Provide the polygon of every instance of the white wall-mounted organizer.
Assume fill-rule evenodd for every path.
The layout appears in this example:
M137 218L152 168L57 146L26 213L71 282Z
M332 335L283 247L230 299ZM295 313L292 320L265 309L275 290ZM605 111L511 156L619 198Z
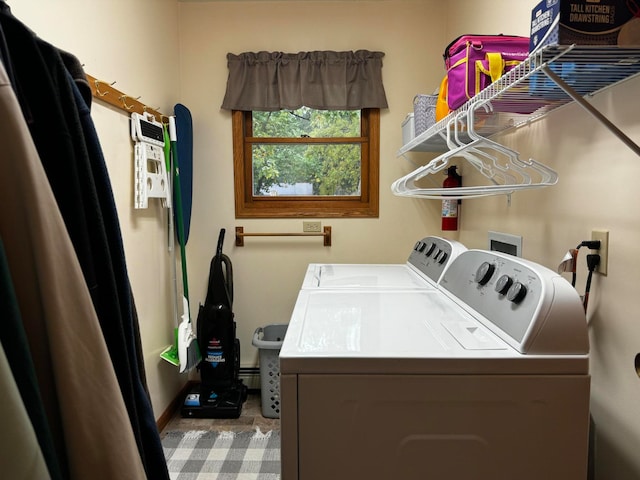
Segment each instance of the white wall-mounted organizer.
M557 183L557 175L552 169L533 159L521 159L519 153L487 138L496 134L519 127L544 116L557 108L575 101L601 122L639 156L640 147L589 103L586 98L640 73L640 47L592 46L572 45L568 46L549 46L534 52L524 61L445 118L404 145L396 155L404 157L407 152L443 152L433 160L394 182L392 186L393 193L399 196L423 198L472 198L490 195L509 194L521 189L547 187ZM417 185L421 179L445 169L454 158L462 158L488 179L487 185L467 186L452 188L424 188Z

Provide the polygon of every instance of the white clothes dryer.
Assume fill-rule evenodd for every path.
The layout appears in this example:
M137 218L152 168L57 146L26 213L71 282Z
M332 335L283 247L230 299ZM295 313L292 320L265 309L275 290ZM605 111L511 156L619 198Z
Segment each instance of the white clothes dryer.
M587 471L589 408L588 337L584 312L577 292L559 274L526 260L495 252L468 250L455 257L435 288L301 288L280 353L281 431L282 480L423 479L446 480L585 480Z

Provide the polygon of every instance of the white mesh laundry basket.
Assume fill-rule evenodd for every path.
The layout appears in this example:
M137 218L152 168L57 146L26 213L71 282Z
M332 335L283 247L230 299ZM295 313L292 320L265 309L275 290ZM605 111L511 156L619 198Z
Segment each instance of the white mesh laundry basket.
M259 350L261 389L261 399L262 415L267 418L279 418L280 414L280 375L279 354L283 343L288 324L272 324L264 327L260 327L255 331L252 342Z

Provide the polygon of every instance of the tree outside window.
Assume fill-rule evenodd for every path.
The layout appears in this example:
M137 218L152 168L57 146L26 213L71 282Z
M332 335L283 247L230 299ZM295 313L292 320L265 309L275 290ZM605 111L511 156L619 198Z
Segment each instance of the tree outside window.
M360 135L360 111L322 111L304 107L294 111L252 112L253 137L276 139L318 139L322 138L341 139L346 143L334 144L318 144L298 143L290 144L268 143L254 143L252 153L253 196L294 195L337 196L351 196L360 194L361 158L361 142L349 143L349 139L358 139Z

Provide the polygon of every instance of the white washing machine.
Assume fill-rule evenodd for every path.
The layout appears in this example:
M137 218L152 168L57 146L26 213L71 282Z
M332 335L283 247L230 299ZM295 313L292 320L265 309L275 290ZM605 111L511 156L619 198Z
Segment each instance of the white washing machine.
M370 287L375 288L389 288L393 289L404 288L433 288L441 278L448 265L461 253L467 249L462 244L456 241L433 236L428 236L416 242L405 264L309 264L303 281L302 288L325 288L333 289Z
M424 479L443 480L585 480L587 473L589 406L588 341L586 320L578 294L563 277L545 268L522 259L495 252L468 249L451 262L436 288L301 288L280 353L282 480Z

